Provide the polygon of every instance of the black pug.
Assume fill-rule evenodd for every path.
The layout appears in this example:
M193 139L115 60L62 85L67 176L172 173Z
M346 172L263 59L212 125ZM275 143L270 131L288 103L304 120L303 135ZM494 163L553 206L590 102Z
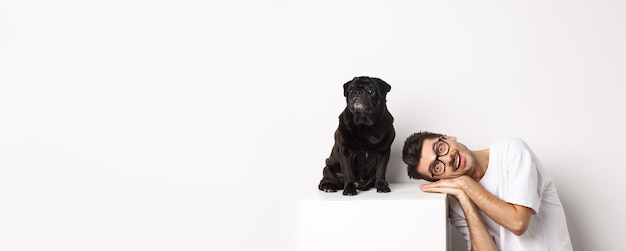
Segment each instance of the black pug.
M357 195L356 189L367 190L376 186L377 192L386 193L391 191L385 179L387 165L390 157L390 147L395 137L395 130L393 126L393 118L386 106L386 95L392 87L380 78L363 77L356 77L343 85L347 106L339 116L339 125L334 135L335 142L330 155L326 160L326 165L323 171L323 177L318 186L319 190L327 192L335 192L343 188L343 195Z

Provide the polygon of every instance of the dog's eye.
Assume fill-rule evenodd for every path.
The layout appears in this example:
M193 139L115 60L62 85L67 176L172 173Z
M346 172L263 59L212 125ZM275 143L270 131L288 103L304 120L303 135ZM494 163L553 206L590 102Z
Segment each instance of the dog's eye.
M373 89L369 89L367 90L369 94L374 94L374 90Z

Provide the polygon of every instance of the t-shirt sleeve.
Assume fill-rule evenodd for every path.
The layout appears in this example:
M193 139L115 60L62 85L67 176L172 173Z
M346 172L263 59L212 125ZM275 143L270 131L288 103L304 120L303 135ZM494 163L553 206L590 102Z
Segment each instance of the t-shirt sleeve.
M540 196L538 186L538 180L537 167L531 151L521 139L517 138L512 138L509 144L507 155L506 195L505 200L510 203L527 207L532 209L535 213L538 212L540 204Z

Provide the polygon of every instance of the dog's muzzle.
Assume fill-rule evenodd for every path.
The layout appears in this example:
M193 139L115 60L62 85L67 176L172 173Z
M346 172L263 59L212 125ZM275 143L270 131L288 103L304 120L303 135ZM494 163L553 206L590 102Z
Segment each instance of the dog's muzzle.
M353 98L352 106L353 110L360 112L362 112L366 110L367 109L367 105L363 98L359 97L354 97L356 98Z

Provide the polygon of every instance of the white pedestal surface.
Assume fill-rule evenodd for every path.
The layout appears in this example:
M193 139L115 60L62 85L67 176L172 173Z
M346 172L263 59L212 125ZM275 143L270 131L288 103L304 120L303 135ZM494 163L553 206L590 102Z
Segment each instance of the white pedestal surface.
M355 250L362 251L377 250L391 250L395 251L414 250L444 251L450 249L449 224L447 217L447 202L446 195L421 192L419 187L420 181L408 183L390 183L391 193L377 193L375 189L364 191L358 191L357 196L343 196L341 190L335 193L327 193L317 190L303 196L299 203L299 251L344 251Z

